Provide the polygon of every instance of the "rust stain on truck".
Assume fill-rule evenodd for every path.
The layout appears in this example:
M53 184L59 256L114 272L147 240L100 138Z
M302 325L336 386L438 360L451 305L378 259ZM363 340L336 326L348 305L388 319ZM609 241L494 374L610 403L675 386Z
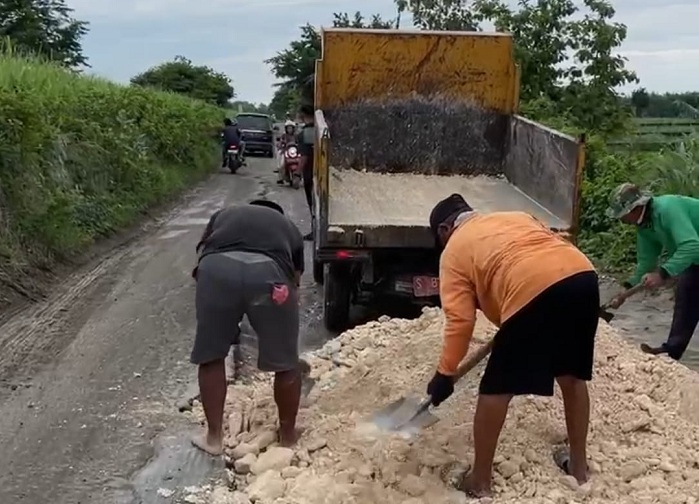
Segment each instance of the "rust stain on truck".
M457 32L420 32L391 30L324 29L322 33L322 70L316 77L316 88L325 91L316 96L316 107L322 109L333 109L354 101L374 97L404 98L414 95L438 95L459 100L467 98L483 108L496 110L504 114L511 114L515 108L512 81L518 76L512 56L513 44L511 37L503 34L492 34Z

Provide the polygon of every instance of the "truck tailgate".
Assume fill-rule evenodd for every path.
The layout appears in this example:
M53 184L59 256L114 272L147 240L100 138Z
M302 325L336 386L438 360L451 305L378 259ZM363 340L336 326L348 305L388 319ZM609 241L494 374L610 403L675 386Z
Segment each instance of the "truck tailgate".
M330 172L328 225L343 229L345 233L352 233L359 227L367 236L366 246L406 246L408 243L396 243L410 236L415 240L418 235L427 235L428 243L432 243L428 229L429 214L437 202L453 193L460 193L475 210L484 212L505 211L524 211L534 216L553 229L566 230L571 224L555 216L502 177L477 176L473 177L398 173L394 174L358 171L349 169L339 170L333 168ZM424 236L418 242L424 243Z

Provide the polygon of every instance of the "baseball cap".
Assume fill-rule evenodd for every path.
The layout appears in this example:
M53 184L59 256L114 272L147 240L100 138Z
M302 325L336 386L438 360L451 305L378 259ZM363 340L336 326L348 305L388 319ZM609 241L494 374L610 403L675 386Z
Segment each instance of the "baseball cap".
M437 233L439 226L455 214L474 210L470 206L460 194L455 193L438 202L433 209L430 215L430 227L435 237L438 237Z

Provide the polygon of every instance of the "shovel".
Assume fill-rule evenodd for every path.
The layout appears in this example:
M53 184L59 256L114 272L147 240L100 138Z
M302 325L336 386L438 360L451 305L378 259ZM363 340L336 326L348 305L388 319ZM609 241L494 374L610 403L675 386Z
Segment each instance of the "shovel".
M439 418L430 413L431 397L421 398L413 396L401 398L380 410L371 417L370 421L381 429L389 431L401 431L411 433L430 426L437 422ZM461 363L457 369L454 379L454 384L471 370L491 352L493 344L492 338L485 344L480 346Z
M645 289L644 284L639 284L629 289L628 289L620 295L623 301L625 301L639 292ZM614 318L615 314L608 311L608 305L606 304L601 306L599 311L599 315L605 322L609 323Z

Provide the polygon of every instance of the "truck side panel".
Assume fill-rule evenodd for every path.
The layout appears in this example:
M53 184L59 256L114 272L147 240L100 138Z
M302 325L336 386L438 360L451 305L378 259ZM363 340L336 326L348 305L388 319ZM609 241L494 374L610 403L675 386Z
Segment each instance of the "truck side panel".
M574 231L574 225L577 221L577 209L580 190L580 175L584 161L584 143L571 137L519 116L514 115L511 120L508 152L505 165L505 174L509 181L528 196L550 211L566 225L561 231Z

